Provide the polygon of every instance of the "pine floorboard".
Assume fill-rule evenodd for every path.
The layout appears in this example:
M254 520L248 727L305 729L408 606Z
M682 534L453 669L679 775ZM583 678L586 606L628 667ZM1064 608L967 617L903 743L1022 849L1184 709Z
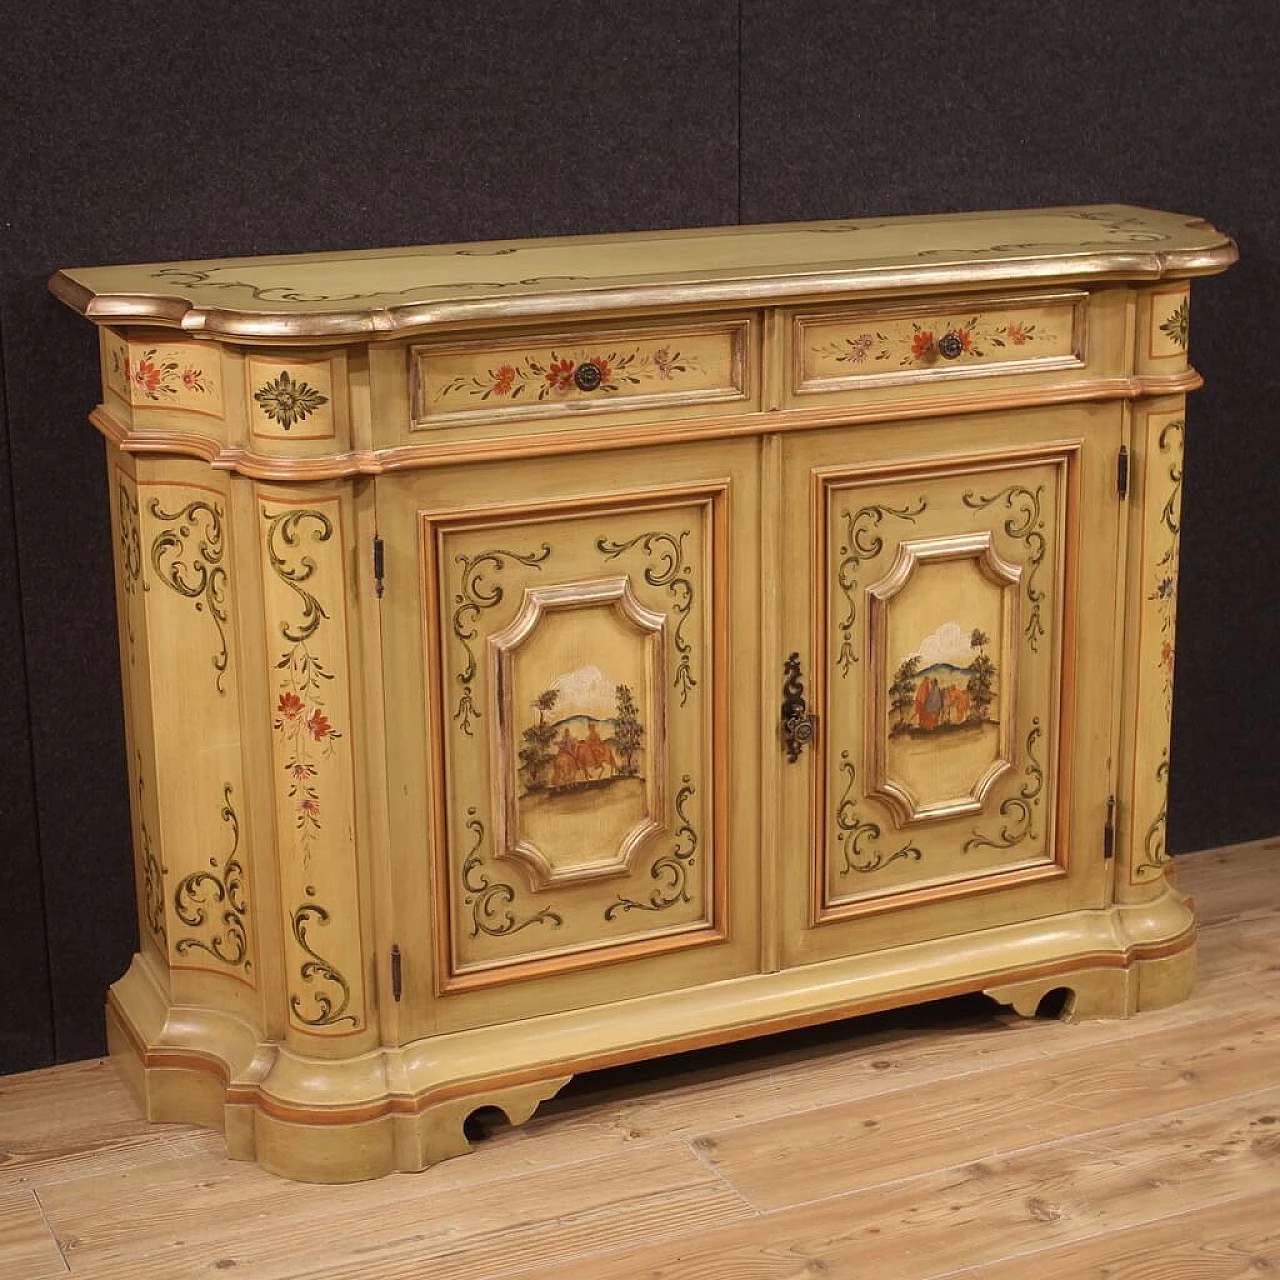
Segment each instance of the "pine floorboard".
M0 1280L158 1280L245 1276L247 1280L501 1280L803 1280L874 1275L879 1280L1236 1280L1280 1270L1280 840L1179 857L1178 883L1196 898L1201 921L1199 982L1192 1000L1127 1021L1072 1024L1024 1020L977 998L893 1013L588 1077L520 1129L494 1128L471 1154L422 1173L339 1187L293 1184L224 1157L221 1137L187 1125L149 1125L109 1063L94 1060L0 1079Z

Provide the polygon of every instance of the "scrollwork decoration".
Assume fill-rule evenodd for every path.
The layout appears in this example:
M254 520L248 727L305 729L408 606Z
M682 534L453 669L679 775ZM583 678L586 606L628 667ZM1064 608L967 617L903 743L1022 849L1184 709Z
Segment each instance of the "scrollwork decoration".
M144 804L145 800L141 756L137 756L137 768L138 817L140 833L143 870L143 912L147 925L167 949L167 933L164 909L164 868L154 853L146 823Z
M1161 509L1160 520L1168 535L1168 544L1155 566L1153 588L1147 599L1156 602L1160 624L1161 641L1159 665L1163 679L1163 692L1166 714L1172 714L1173 677L1175 656L1174 634L1180 537L1180 505L1182 477L1181 448L1185 424L1184 419L1175 419L1164 425L1156 439L1160 452L1173 455L1167 473L1172 486Z
M174 946L179 955L200 949L230 967L244 967L246 973L251 972L252 962L247 959L248 941L245 923L247 909L245 868L239 859L240 828L232 800L233 788L229 783L224 786L224 802L220 817L229 826L231 834L231 850L220 869L216 859L210 859L210 870L193 872L180 882L174 893L174 910L179 920L192 929L202 928L209 919L210 913L222 908L220 918L221 929L208 941L193 937L183 937Z
M837 627L840 639L836 659L846 679L852 666L858 660L852 637L857 614L856 597L858 584L856 574L861 564L880 555L884 549L884 538L875 531L888 517L912 522L926 510L926 500L922 495L915 506L892 507L879 504L864 507L855 512L845 511L840 514L845 524L845 537L839 549L840 561L836 570L836 582L846 601L846 612Z
M230 662L225 629L227 621L226 603L228 574L222 563L224 552L223 514L218 506L202 500L191 502L179 511L167 512L156 497L147 504L152 517L168 526L154 538L151 548L151 564L161 581L182 597L194 601L196 612L208 612L218 632L219 648L212 660L216 673L215 686L219 694L225 694L224 677Z
M485 837L485 829L477 814L477 809L473 806L468 808L466 825L473 838L473 843L462 865L461 876L466 892L465 902L472 912L472 938L482 933L492 937L506 937L540 922L559 929L564 922L561 916L549 908L545 908L533 915L520 919L511 908L516 900L516 890L510 884L492 881L485 872L479 852Z
M838 838L844 858L841 874L875 872L900 859L919 861L923 855L922 850L909 841L892 852L887 853L873 846L882 838L882 829L877 823L864 821L859 817L853 792L856 772L848 751L841 752L839 768L846 778L846 784L836 810L835 821L840 834Z
M678 659L673 685L679 690L681 707L685 706L692 690L698 683L692 668L692 645L684 634L684 628L693 606L695 595L690 566L684 562L684 543L691 531L685 530L676 535L660 531L649 531L622 542L616 542L602 536L596 539L596 548L607 560L611 560L638 546L646 556L657 561L645 568L644 577L648 585L667 589L675 598L674 610L679 619L673 633L673 643Z
M997 836L987 836L975 828L973 836L962 846L967 854L979 848L1002 849L1011 848L1026 839L1038 839L1035 827L1035 810L1039 805L1044 783L1044 771L1035 754L1035 747L1043 732L1039 717L1034 717L1026 742L1027 765L1024 772L1025 780L1017 795L1011 796L1000 805L999 814L1006 821Z
M291 564L291 556L302 543L301 527L312 523L311 541L326 542L333 536L333 523L323 512L308 508L291 509L272 516L264 505L261 516L268 522L266 545L270 566L280 580L297 594L303 605L299 622L292 627L288 621L280 622L280 630L285 639L293 643L302 643L311 637L329 615L315 596L303 584L310 580L316 571L316 562L309 556L303 555Z
M310 945L308 934L311 925L327 926L331 918L330 912L317 902L304 902L294 909L291 916L291 928L294 941L311 958L300 965L298 974L303 984L316 988L309 993L310 1008L303 996L290 993L290 1006L297 1021L308 1027L329 1027L345 1023L358 1027L359 1023L355 1015L346 1012L351 1000L350 983L336 968ZM303 891L312 899L317 891L308 884Z
M123 588L127 596L133 598L141 583L145 591L145 585L142 581L142 549L138 502L129 487L121 480L118 484L119 540L121 577ZM134 659L135 636L131 609L127 604L123 610L130 648L130 662Z
M289 780L288 796L295 804L295 827L299 832L306 866L312 838L321 828L320 760L331 756L343 735L329 717L322 691L334 675L308 645L330 614L306 585L316 571L316 562L305 554L292 563L289 555L302 543L300 528L304 522L313 522L312 541L325 542L333 535L333 524L326 515L313 509L296 509L272 516L264 505L262 515L268 522L266 545L272 571L302 600L301 616L295 625L284 619L279 624L281 634L290 644L275 665L281 673L272 723L288 753L283 766Z
M531 568L539 568L551 554L551 546L546 543L530 554L498 549L485 551L473 556L457 555L454 561L462 566L458 588L453 599L452 630L466 657L465 665L455 678L462 690L452 718L466 736L473 737L472 721L481 718L481 712L474 700L474 684L478 670L478 659L470 644L479 634L474 624L483 612L500 604L504 597L502 584L486 582L485 570L501 573L508 562L515 562Z
M1166 844L1167 808L1167 784L1169 771L1168 751L1163 754L1155 775L1157 784L1166 798L1144 836L1141 859L1134 864L1133 875L1136 880L1146 879L1163 873L1169 860Z
M1034 491L1019 485L1013 485L989 496L977 495L968 490L961 498L966 507L977 510L1001 503L1013 513L1003 524L1006 535L1022 542L1027 550L1030 567L1026 580L1026 592L1029 608L1024 634L1032 651L1037 653L1040 639L1046 634L1040 610L1046 598L1046 592L1036 585L1036 576L1044 559L1048 544L1044 532L1045 524L1041 507L1044 491L1044 485L1037 486Z
M691 901L688 883L699 846L699 837L685 810L685 805L696 792L688 774L682 776L682 785L676 797L675 808L680 821L675 844L670 853L656 859L650 869L650 876L657 884L645 901L621 896L605 909L604 920L611 922L621 914L635 910L657 912Z

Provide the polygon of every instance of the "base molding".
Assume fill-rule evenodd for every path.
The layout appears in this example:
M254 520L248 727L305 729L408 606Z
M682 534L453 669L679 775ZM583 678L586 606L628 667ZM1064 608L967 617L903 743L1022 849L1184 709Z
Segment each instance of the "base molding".
M338 1183L421 1169L470 1150L464 1123L479 1108L496 1108L521 1125L577 1073L980 990L1030 1017L1048 994L1065 989L1064 1019L1119 1018L1179 1001L1191 991L1195 966L1195 917L1184 897L1167 888L1152 901L1076 913L769 974L754 974L682 992L679 1001L664 994L529 1018L520 1023L471 1029L379 1049L346 1060L316 1060L269 1041L239 1015L169 1003L152 961L139 957L112 990L107 1007L109 1050L143 1103L148 1120L202 1124L225 1133L229 1157L257 1161L267 1170L296 1180Z

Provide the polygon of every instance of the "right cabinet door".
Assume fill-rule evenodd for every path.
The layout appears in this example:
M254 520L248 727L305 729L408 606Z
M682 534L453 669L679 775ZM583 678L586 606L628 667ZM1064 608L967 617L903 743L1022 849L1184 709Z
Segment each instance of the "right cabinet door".
M1121 503L1116 482L1125 411L1118 405L1083 405L793 435L782 444L784 618L778 664L781 697L784 659L797 652L809 710L819 716L813 741L792 763L781 748L780 961L788 966L922 943L1105 905L1111 893L1103 840L1112 785L1118 642L1117 593Z

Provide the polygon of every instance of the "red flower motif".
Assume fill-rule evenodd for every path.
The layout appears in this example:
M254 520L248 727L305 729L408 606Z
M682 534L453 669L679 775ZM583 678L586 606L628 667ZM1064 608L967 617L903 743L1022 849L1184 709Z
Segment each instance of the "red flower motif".
M513 366L505 365L497 369L491 389L492 394L502 396L509 394L513 387L516 375L516 371Z
M1171 671L1173 667L1174 657L1174 650L1173 645L1167 641L1162 644L1160 663Z
M550 365L546 377L547 382L553 390L561 391L568 390L573 384L573 376L576 366L575 361L571 359L553 361Z
M292 721L300 719L305 711L305 705L298 695L292 692L285 692L280 695L277 711L284 721Z
M594 364L600 370L600 386L608 384L611 380L612 369L607 359L597 356L591 359L590 363Z
M935 353L935 340L933 332L928 330L919 330L913 335L912 346L912 354L917 359L922 359Z
M134 373L134 379L147 396L154 396L161 384L162 378L162 371L152 360L144 359L138 363Z
M205 390L202 370L194 367L187 367L182 374L182 380L184 385L188 390L201 392Z
M1020 324L1010 324L1006 327L1005 334L1009 341L1015 345L1025 345L1030 339L1030 335L1025 327Z
M306 723L306 729L313 739L318 742L322 741L333 733L332 726L327 717L321 710L315 708Z
M297 781L305 781L316 775L316 769L306 762L294 760L287 767L289 774Z
M971 352L972 338L971 330L967 328L959 328L950 331L950 335L959 340L963 354Z
M301 817L309 821L314 825L319 826L320 804L318 797L311 795L306 795L299 803L299 812Z

